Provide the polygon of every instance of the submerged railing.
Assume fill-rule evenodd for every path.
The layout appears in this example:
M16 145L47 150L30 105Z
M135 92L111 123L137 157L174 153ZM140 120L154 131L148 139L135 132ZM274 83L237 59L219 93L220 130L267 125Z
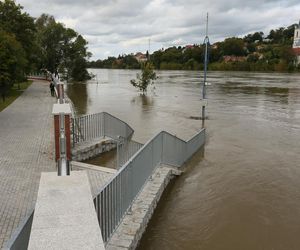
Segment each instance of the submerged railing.
M158 134L135 153L121 169L116 174L107 185L106 185L100 190L98 195L94 198L94 202L99 223L102 233L103 239L106 244L120 223L123 217L130 208L132 203L146 182L152 174L155 168L160 164L166 164L178 167L188 160L205 142L205 129L203 129L187 142L186 142L164 131L163 131Z
M128 124L112 115L103 111L102 113L85 115L83 116L72 118L72 134L73 146L78 143L88 141L97 138L106 136L112 138L116 140L120 137L127 138L131 138L134 131Z

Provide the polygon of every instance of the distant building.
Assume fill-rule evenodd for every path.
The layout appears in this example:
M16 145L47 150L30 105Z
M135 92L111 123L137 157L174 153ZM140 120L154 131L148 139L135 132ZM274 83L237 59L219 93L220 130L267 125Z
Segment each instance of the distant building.
M147 61L147 58L146 54L144 54L140 52L136 53L135 57L138 62L143 62Z
M188 49L192 49L196 46L192 45L186 45L185 48Z
M296 64L299 64L300 62L300 20L298 25L297 23L295 26L294 37L293 46L293 50L296 56Z
M219 42L215 43L211 46L213 50L214 49L218 49L219 47Z
M263 45L259 45L255 47L257 51L261 51L266 47Z
M272 39L266 38L265 39L264 37L263 42L268 43L272 42Z
M255 56L260 60L264 59L264 55L263 54L258 52L254 52L253 55ZM250 53L250 55L251 55L251 54Z
M225 62L241 62L246 61L247 58L244 56L235 56L231 55L233 56L223 56L224 63Z
M182 51L183 54L187 49L194 49L195 47L195 45L186 45Z

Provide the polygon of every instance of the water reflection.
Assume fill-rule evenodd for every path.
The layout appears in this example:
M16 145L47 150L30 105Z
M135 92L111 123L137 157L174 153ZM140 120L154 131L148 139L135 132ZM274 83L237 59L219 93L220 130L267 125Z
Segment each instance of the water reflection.
M86 114L87 112L88 100L87 85L84 83L75 83L71 84L67 84L66 87L66 92L71 101L76 104L75 106L75 110L77 114Z
M149 96L148 96L145 94L140 94L136 96L135 96L131 99L131 103L135 105L141 105L143 110L146 111L150 109L151 108L149 107L154 105L154 101L153 97Z
M84 162L88 164L92 164L98 166L105 167L109 168L116 169L117 165L116 158L116 150L111 150L111 151L101 154L101 157L96 157L89 159L85 161Z

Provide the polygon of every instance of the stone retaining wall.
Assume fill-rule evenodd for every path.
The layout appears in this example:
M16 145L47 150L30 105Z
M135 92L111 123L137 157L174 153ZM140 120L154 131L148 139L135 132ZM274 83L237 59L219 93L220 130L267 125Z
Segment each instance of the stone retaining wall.
M166 187L172 178L176 175L182 174L181 172L165 165L158 167L153 174L152 177L146 184L142 191L137 198L133 203L131 211L126 214L123 220L119 226L106 246L106 250L121 250L130 249L132 250L136 248L142 236L146 229L147 225L150 220L159 201Z
M83 161L94 157L102 153L110 151L116 148L116 143L113 139L104 138L100 140L94 140L87 143L81 143L83 144L76 145L76 147L72 149L72 160L75 161Z

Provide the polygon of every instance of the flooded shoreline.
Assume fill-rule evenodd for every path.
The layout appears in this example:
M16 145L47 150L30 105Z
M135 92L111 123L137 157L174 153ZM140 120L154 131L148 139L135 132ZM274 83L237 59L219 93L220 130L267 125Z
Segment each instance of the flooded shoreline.
M206 124L208 138L204 152L196 155L188 164L187 171L170 186L143 238L139 249L294 249L298 249L300 244L299 234L300 230L300 143L300 74L275 74L239 72L210 72L208 82L212 84L208 88L207 94L209 101L207 109L209 119ZM201 76L199 72L181 71L158 71L159 79L148 91L147 96L141 96L128 82L134 78L137 71L123 70L92 70L98 75L99 83L77 84L68 85L67 92L79 114L92 113L106 111L124 120L135 129L134 139L144 143L160 130L166 130L186 140L202 127L200 121L189 119L200 114L199 100L201 96Z

